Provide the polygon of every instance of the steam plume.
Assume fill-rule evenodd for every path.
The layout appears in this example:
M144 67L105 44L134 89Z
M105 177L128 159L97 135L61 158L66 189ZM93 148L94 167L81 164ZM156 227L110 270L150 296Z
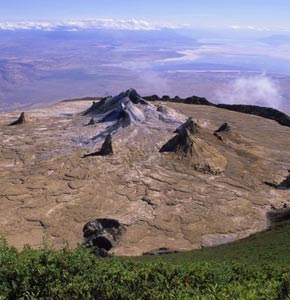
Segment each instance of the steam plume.
M216 99L219 103L236 104L243 104L265 106L274 108L279 109L282 104L283 100L278 83L269 77L265 75L255 76L243 77L236 79L231 82L223 89L217 90L216 95Z

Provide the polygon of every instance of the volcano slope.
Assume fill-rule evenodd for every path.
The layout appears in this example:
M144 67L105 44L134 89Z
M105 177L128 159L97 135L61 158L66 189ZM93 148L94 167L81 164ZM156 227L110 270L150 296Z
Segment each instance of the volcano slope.
M125 228L117 245L109 251L121 255L139 255L144 252L162 247L185 250L226 243L265 229L268 225L267 214L273 207L288 206L290 191L273 188L263 182L283 182L290 168L290 128L280 125L274 121L210 106L155 102L147 103L133 89L112 98L105 98L91 105L90 101L67 101L42 109L36 109L26 112L29 122L15 126L6 126L19 116L19 112L1 114L0 133L1 140L0 175L0 233L13 245L20 248L27 243L35 247L41 246L45 237L57 247L62 247L64 240L72 246L83 241L83 228L86 223L98 219L114 219ZM88 155L102 148L102 144L107 136L111 137L113 155ZM216 130L227 122L227 130Z

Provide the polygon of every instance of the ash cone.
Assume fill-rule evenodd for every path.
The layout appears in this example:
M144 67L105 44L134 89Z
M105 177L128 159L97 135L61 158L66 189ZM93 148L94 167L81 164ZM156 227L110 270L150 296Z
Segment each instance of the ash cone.
M134 89L130 89L125 92L123 92L116 96L104 98L98 102L94 102L88 109L80 114L84 116L90 116L97 124L108 123L108 126L104 128L90 140L96 141L103 140L106 136L115 134L120 130L132 126L142 126L145 124L155 124L156 126L160 126L160 122L169 124L171 123L176 124L180 124L181 122L175 119L175 116L169 114L167 110L158 111L154 105L147 103ZM88 123L92 125L92 122Z
M216 149L208 144L200 138L195 135L198 131L198 126L190 119L176 129L177 135L175 136L162 146L159 153L171 152L179 157L185 158L185 162L188 166L192 166L195 170L206 173L218 174L224 172L226 168L227 162L226 158Z
M9 124L9 126L11 126L20 125L28 122L27 120L24 112L22 112L17 120Z

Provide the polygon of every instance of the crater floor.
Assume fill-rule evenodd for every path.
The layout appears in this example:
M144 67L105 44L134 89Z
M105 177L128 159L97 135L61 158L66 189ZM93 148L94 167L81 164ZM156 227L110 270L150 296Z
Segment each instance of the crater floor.
M91 101L73 101L59 103L49 107L25 112L30 122L17 126L6 126L19 116L20 112L2 113L0 121L0 206L0 233L13 245L21 249L26 243L38 248L46 238L59 248L66 241L72 246L83 241L82 230L86 223L97 218L113 218L126 225L126 232L113 252L120 255L138 255L156 248L164 247L186 250L228 242L267 228L266 213L272 205L279 207L290 201L290 191L274 189L263 182L281 182L287 175L290 168L290 128L281 126L274 121L208 106L153 102L150 106L153 110L162 105L177 122L169 122L159 119L154 122L137 123L113 133L112 139L114 154L110 156L95 156L83 158L83 155L99 149L103 141L94 138L108 126L107 122L88 126L91 116L78 114L91 106ZM175 153L159 153L160 148L175 135L172 131L190 116L202 130L206 143L218 151L226 158L227 164L224 172L217 174L201 172L192 167L187 159ZM227 121L232 132L221 140L212 133Z

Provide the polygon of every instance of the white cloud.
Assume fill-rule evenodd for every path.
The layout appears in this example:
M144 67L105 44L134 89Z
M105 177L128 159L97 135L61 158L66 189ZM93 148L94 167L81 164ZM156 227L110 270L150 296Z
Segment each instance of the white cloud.
M7 30L11 31L22 30L55 31L59 30L68 31L77 31L103 28L108 29L131 30L159 30L165 28L169 28L173 29L180 28L189 28L193 29L200 28L198 24L188 23L155 23L150 22L140 19L93 19L89 20L84 20L65 21L53 22L47 22L43 21L39 22L28 21L14 22L0 22L0 30ZM273 28L261 27L254 26L250 25L242 25L234 24L226 27L235 30L266 31L273 31ZM216 29L219 27L215 26L210 26L201 27L201 28ZM282 32L290 30L289 28L275 28Z
M238 30L246 30L261 31L270 31L272 30L266 27L257 27L250 25L245 25L247 26L243 25L244 26L238 25L234 25L230 26L231 29Z
M277 82L270 78L264 75L255 76L243 77L234 80L222 89L218 90L216 93L216 99L219 103L238 104L243 104L264 106L271 107L279 109L283 101L283 97L282 97L280 92L280 88Z
M97 29L108 29L131 30L159 30L163 28L177 28L177 26L166 24L155 24L148 22L144 20L130 19L122 19L118 20L114 19L95 19L91 20L64 21L58 22L0 22L0 30L16 31L17 30L28 30L51 31L55 31L59 30L66 31L77 31Z
M274 26L268 27L262 26L244 25L240 25L234 24L229 27L230 29L237 30L255 31L262 32L289 32L290 30L289 26L287 27L280 27Z

